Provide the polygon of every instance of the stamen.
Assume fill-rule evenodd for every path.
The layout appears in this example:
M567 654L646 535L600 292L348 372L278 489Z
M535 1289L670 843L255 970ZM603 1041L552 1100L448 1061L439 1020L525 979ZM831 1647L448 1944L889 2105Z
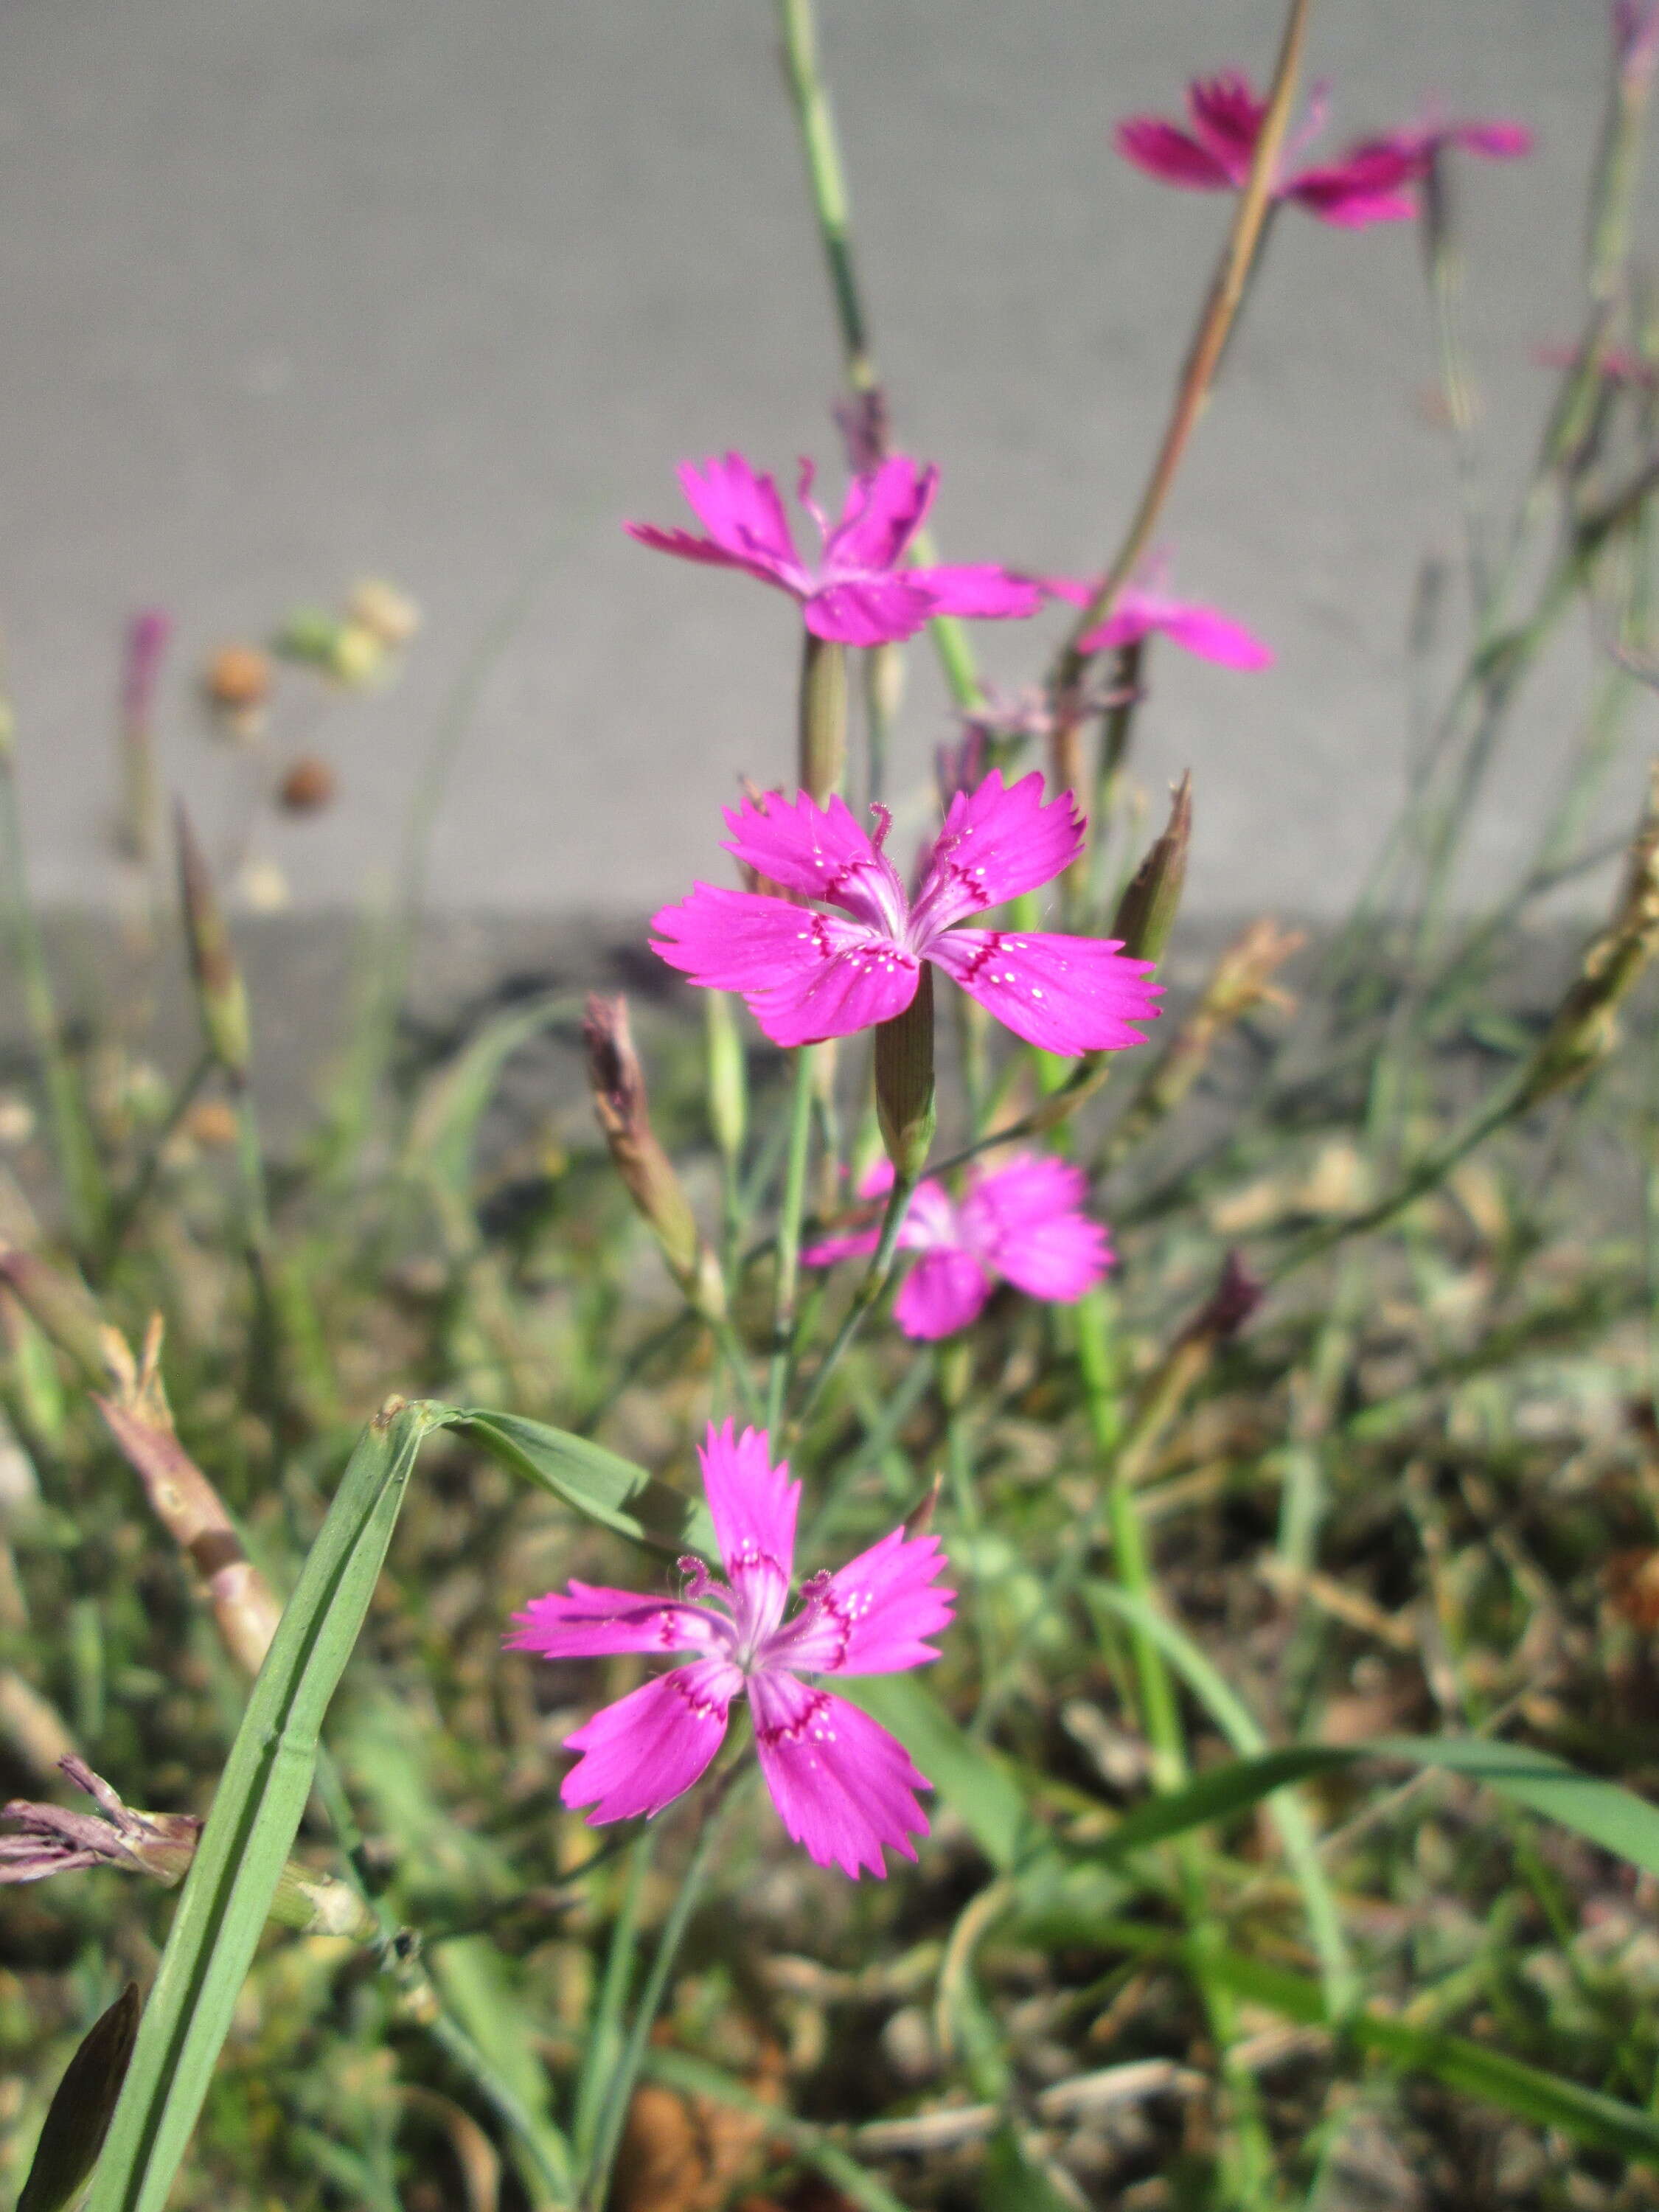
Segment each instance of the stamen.
M708 1595L712 1587L712 1580L705 1562L694 1555L684 1555L677 1562L677 1571L685 1579L681 1598L687 1602L695 1602Z

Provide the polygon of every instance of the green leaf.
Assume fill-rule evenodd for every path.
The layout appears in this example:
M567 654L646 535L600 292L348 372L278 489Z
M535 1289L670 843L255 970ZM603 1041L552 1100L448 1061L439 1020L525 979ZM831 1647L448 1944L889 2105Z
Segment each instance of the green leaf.
M46 2113L27 2180L17 2200L16 2212L58 2212L77 2196L93 2169L106 2134L132 2055L141 2009L137 1984L130 1983L86 2034L65 2069Z
M718 1555L714 1528L705 1504L651 1476L646 1470L585 1438L520 1416L478 1408L453 1412L448 1425L469 1435L507 1468L540 1485L585 1517L643 1547L673 1557L694 1551L712 1559Z
M471 1188L477 1128L495 1091L506 1061L541 1031L580 1015L581 995L562 992L545 996L490 1019L427 1085L410 1120L404 1152L405 1170L439 1183L454 1200L465 1201Z
M1041 2166L1024 2148L1012 2128L1005 2124L991 2137L977 2199L982 2212L1074 2212L1073 2199L1063 2194Z
M1254 1716L1196 1644L1156 1607L1110 1583L1091 1583L1088 1594L1097 1602L1123 1617L1154 1643L1237 1751L1253 1758L1267 1753L1267 1741ZM1290 1868L1300 1890L1312 1940L1319 1958L1326 2000L1334 2013L1344 2013L1357 2002L1360 1989L1336 1905L1320 1857L1314 1832L1305 1808L1289 1791L1274 1797L1272 1809Z
M1201 1949L1203 1970L1213 1983L1298 2023L1327 2027L1354 2048L1374 2054L1399 2072L1429 2075L1455 2091L1481 2099L1537 2126L1558 2128L1575 2139L1615 2157L1659 2166L1659 2119L1635 2106L1456 2035L1421 2028L1404 2021L1360 2009L1337 2020L1328 2011L1320 1985L1310 1978L1142 1923L1102 1917L1086 1930L1086 1939L1108 1948L1195 1966ZM1068 1941L1086 1940L1080 1923L1069 1930Z
M975 1745L954 1721L923 1679L914 1674L865 1678L836 1685L837 1690L898 1737L943 1801L963 1820L988 1859L1000 1872L1011 1871L1038 1838L1020 1788L1006 1766L993 1754Z
M1659 1809L1616 1784L1592 1778L1542 1750L1481 1737L1380 1738L1349 1746L1304 1745L1288 1746L1212 1769L1181 1790L1138 1807L1116 1825L1103 1848L1114 1857L1247 1808L1286 1784L1369 1759L1445 1771L1475 1781L1574 1832L1650 1873L1659 1874Z
M88 2212L160 2212L194 2125L313 1779L321 1721L362 1628L422 1437L450 1418L443 1406L392 1401L364 1433L351 1457L250 1697L180 1899L94 2187Z

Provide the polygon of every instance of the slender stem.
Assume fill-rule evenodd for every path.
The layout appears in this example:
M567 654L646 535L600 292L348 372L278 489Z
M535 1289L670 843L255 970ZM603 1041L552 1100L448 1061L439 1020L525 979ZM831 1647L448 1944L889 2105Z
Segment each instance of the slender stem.
M586 2169L592 2159L612 2069L620 2051L620 2027L636 1953L642 1896L658 1830L647 1826L632 1845L622 1902L611 1935L601 1984L597 1996L578 2086L572 2125L572 2147L579 2169Z
M150 1194L167 1151L216 1061L211 1050L204 1053L176 1091L164 1122L149 1146L129 1187L112 1202L104 1231L100 1267L88 1271L94 1281L114 1259Z
M106 1191L91 1129L74 1070L65 1052L39 927L29 897L16 783L15 747L9 704L0 700L0 866L3 866L14 954L21 986L26 1013L38 1055L64 1189L67 1222L72 1241L81 1252L94 1248L106 1209Z
M814 1097L813 1048L802 1046L794 1054L793 1087L782 1204L776 1239L775 1281L771 1356L767 1395L767 1428L775 1437L781 1425L792 1358L794 1322L799 1287L799 1260Z
M516 2139L524 2164L545 2192L546 2212L574 2212L574 2179L561 2142L532 2113L450 2011L422 1960L418 1940L390 1912L380 1896L343 1778L326 1745L318 1747L316 1792L346 1861L350 1879L379 1926L381 1962L411 1996L411 2015L473 2084Z
M734 1778L746 1770L734 1765L715 1781L703 1810L702 1831L663 1927L641 1997L598 2121L593 2154L585 2172L580 2197L584 2212L602 2212L633 2091L683 1937L697 1903L723 1827Z
M1054 672L1053 688L1058 700L1074 702L1087 657L1080 650L1081 639L1104 623L1119 592L1145 554L1174 483L1190 437L1201 415L1233 321L1244 295L1272 202L1273 187L1295 96L1310 0L1291 0L1274 76L1246 183L1239 198L1231 228L1186 360L1165 434L1127 530L1091 601L1073 623Z
M797 1426L805 1422L815 1407L824 1387L884 1288L893 1266L900 1229L916 1181L896 1174L883 1220L878 1248L836 1334L814 1374L795 1419Z
M865 404L870 422L878 425L884 412L866 312L854 264L848 194L832 109L819 64L812 0L777 0L786 77L801 137L811 199L828 270L845 372L855 398ZM955 617L941 616L930 622L930 635L948 687L957 705L966 708L980 703L984 695L966 631ZM918 532L912 542L912 556L921 564L930 564L935 556L927 532Z

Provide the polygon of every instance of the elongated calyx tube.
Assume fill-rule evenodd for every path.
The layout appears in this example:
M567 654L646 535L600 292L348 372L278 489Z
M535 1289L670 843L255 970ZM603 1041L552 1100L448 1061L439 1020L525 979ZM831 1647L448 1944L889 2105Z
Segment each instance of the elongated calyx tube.
M696 1311L712 1320L723 1318L726 1309L723 1284L717 1261L704 1243L682 1183L651 1126L643 1073L633 1044L626 1000L592 994L588 998L583 1027L595 1111L616 1167L635 1206L655 1235L671 1272Z
M799 699L799 784L821 807L841 788L845 774L848 715L847 648L839 642L821 639L808 632L805 634Z
M247 1080L250 1060L250 1029L246 991L224 915L205 858L181 803L174 811L181 907L200 1020L207 1045L222 1069L238 1087Z
M1120 900L1111 933L1122 940L1125 951L1132 957L1155 961L1161 958L1173 929L1183 890L1192 826L1192 779L1188 772L1173 792L1168 825L1147 852Z
M896 1176L911 1182L921 1175L936 1130L933 974L931 964L921 963L915 996L903 1012L876 1027L874 1052L877 1113L884 1142Z

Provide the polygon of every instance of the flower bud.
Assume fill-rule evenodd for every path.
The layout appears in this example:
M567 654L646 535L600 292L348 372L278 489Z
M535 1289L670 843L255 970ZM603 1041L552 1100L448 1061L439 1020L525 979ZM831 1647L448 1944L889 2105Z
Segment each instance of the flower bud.
M643 1074L632 1041L625 999L589 996L583 1028L595 1111L613 1161L635 1206L657 1237L670 1270L695 1310L713 1320L724 1316L724 1287L717 1264L703 1243L684 1187L651 1127Z
M1148 851L1121 898L1111 933L1122 940L1125 952L1133 957L1156 961L1161 958L1172 930L1182 893L1192 825L1191 775L1187 773L1174 791L1167 827Z
M847 744L848 684L845 647L838 642L819 639L809 632L805 636L799 702L799 784L821 808L841 788L844 776Z
M174 811L181 905L200 1021L208 1047L221 1067L238 1086L246 1081L250 1058L249 1023L245 988L210 871L181 803Z
M914 1182L924 1168L936 1128L933 972L930 963L921 963L915 995L903 1012L876 1027L874 1054L877 1112L884 1143L897 1177Z
M138 613L129 624L122 678L120 744L121 793L118 831L121 848L129 858L148 861L155 850L159 799L152 725L156 684L172 626L169 616L160 609L148 609Z
M740 1158L746 1136L748 1104L745 1054L730 994L710 989L702 994L705 1002L708 1119L714 1141L729 1168Z
M1586 949L1578 975L1565 995L1523 1077L1517 1111L1526 1109L1578 1081L1610 1054L1618 1036L1618 1010L1659 945L1659 765L1655 765L1644 816L1629 852L1626 872L1608 923Z
M368 577L359 580L351 591L346 605L349 617L354 623L374 635L385 646L396 647L407 644L419 630L422 618L420 607L398 587L381 578Z
M145 1812L127 1806L110 1784L72 1754L58 1762L69 1779L94 1799L100 1814L81 1813L47 1803L15 1799L0 1810L0 1817L16 1832L0 1837L0 1885L27 1883L98 1865L142 1874L170 1887L182 1881L194 1858L204 1823L196 1815ZM270 1908L270 1917L295 1930L369 1941L377 1932L374 1916L352 1887L337 1878L289 1860L283 1867Z

